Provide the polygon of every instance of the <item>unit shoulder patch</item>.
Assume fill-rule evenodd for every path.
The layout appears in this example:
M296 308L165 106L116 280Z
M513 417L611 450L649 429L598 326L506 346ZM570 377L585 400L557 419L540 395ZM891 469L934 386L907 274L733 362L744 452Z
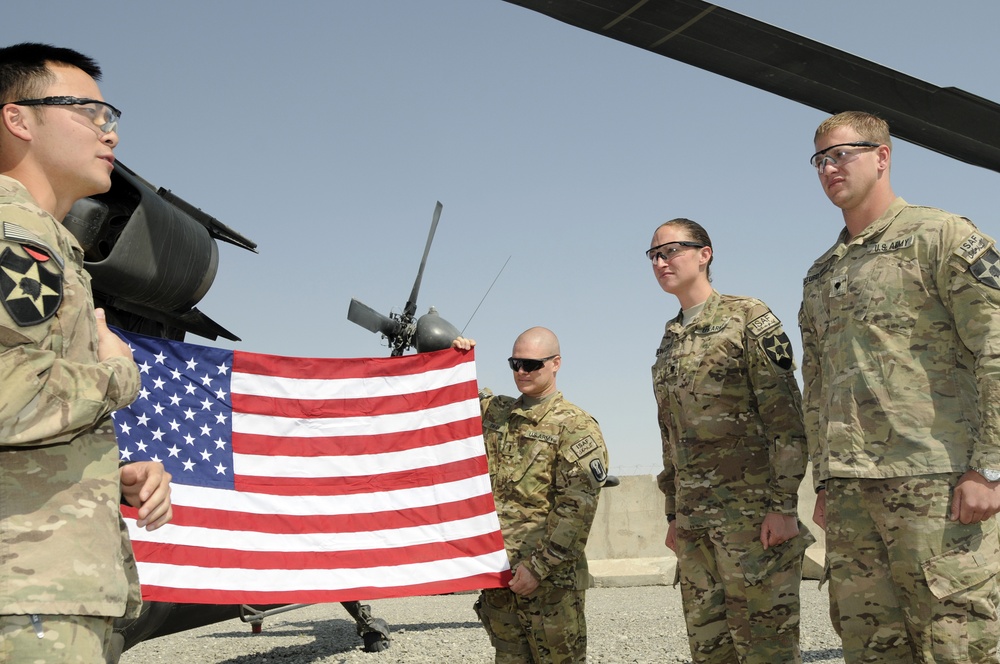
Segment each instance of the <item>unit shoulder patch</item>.
M761 341L762 346L769 360L776 366L784 370L792 369L793 363L791 345L790 341L784 332L780 332L763 338Z
M600 459L594 458L589 464L590 471L596 483L602 484L607 480L608 476L607 470Z
M1000 290L1000 255L992 245L973 263L969 265L969 272L982 284L992 289Z
M19 256L8 247L0 255L0 300L13 321L22 328L39 324L54 316L63 299L63 287L61 275L52 273L43 265L49 260L49 256L35 248L23 247L27 255Z

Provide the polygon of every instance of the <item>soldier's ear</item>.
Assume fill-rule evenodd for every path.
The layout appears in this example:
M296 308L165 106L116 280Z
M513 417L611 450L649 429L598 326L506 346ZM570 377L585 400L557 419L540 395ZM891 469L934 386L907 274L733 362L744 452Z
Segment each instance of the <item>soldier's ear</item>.
M0 111L0 122L5 130L12 135L22 140L31 140L30 118L27 117L27 108L11 104L5 104Z

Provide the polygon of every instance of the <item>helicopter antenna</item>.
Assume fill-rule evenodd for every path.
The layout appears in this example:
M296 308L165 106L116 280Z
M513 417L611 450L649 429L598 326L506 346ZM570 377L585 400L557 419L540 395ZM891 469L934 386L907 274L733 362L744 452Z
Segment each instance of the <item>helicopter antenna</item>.
M464 335L465 330L471 322L494 285L499 278L512 256L508 256L508 258L505 262L489 287L478 305L461 331L460 335Z

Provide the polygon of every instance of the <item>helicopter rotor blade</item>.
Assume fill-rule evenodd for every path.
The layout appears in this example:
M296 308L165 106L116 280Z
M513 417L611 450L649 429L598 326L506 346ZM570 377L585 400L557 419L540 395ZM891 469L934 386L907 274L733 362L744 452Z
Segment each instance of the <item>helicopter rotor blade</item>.
M399 330L399 323L386 316L357 300L352 297L347 316L349 320L367 329L372 332L379 333L391 338L397 334Z
M429 252L443 208L442 204L438 201L436 204L431 226L415 282L409 298L405 306L403 313L404 318L408 319L412 319L416 312L416 306L417 296L421 282L423 273Z

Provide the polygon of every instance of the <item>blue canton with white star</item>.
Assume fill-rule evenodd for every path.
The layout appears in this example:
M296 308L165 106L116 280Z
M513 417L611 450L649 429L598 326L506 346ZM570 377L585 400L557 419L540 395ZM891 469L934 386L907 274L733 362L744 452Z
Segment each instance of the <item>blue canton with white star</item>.
M144 336L114 330L129 343L140 372L141 384L139 395L130 406L112 413L121 459L125 462L153 460L163 463L173 482L216 488L232 489L234 485L232 441L232 412L230 388L233 351Z

